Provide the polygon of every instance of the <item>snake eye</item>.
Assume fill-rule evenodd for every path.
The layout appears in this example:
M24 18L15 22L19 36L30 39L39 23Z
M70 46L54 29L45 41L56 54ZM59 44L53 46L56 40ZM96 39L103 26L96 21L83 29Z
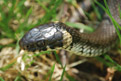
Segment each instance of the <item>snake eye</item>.
M40 51L43 50L43 51L47 50L45 41L43 40L44 41L40 40L42 41L38 41L34 47L36 47L36 49Z
M37 44L38 47L44 46L45 45L44 41L38 41Z
M28 44L25 49L30 49L30 46Z

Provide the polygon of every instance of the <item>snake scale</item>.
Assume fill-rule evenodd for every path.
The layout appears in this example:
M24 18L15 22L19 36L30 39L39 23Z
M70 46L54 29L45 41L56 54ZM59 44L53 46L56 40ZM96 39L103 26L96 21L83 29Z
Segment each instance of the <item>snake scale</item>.
M69 51L77 54L82 56L89 57L99 56L100 55L107 52L108 51L114 46L118 38L117 33L114 27L110 18L104 18L97 29L93 32L91 33L81 33L75 29L68 26L61 22L53 22L41 25L32 29L26 33L20 41L19 43L21 48L25 50L31 51L35 51L37 50L41 51L45 51L49 49L65 49ZM121 0L108 0L108 6L112 15L112 16L120 25L121 21L119 15L119 4L121 9Z

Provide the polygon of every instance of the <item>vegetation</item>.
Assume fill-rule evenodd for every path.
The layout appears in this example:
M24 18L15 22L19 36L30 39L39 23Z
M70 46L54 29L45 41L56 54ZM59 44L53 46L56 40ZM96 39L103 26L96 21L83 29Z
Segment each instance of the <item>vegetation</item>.
M19 46L19 41L24 34L29 30L32 28L45 23L56 21L60 21L64 22L69 26L75 27L77 29L82 28L85 32L90 32L94 31L92 27L96 24L99 23L102 19L101 14L99 13L97 5L101 7L110 17L115 27L120 29L120 25L114 20L110 13L107 5L106 0L104 0L106 7L106 8L101 4L95 0L96 1L93 1L89 7L91 7L91 9L86 11L81 11L82 7L80 7L81 1L71 0L0 0L0 81L23 81L27 80L39 81L37 80L44 81L61 81L65 80L70 81L88 80L89 79L90 81L96 79L100 80L100 77L104 79L106 78L107 79L114 76L114 80L116 80L115 77L117 74L113 72L119 72L120 77L121 76L121 72L120 74L121 68L121 61L120 59L121 55L120 45L116 45L118 46L113 49L114 50L108 53L112 55L104 54L104 55L100 57L88 58L89 59L85 58L84 59L80 56L74 55L75 54L62 53L60 52L65 52L64 50L51 52L52 51L46 51L37 53L33 53L25 51L21 51L20 47ZM121 37L119 32L117 29L117 32L119 36L120 41L121 41ZM87 24L80 23L83 19L84 17L84 23L86 23ZM109 75L111 74L108 70L112 71L113 76ZM78 17L74 16L75 13ZM92 75L91 77L88 76Z

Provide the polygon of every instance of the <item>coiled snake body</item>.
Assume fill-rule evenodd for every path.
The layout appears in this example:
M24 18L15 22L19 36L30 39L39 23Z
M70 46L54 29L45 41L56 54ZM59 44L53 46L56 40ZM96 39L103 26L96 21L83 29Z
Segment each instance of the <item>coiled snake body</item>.
M21 48L30 51L34 51L38 50L40 51L50 49L65 49L74 53L78 54L82 56L88 56L86 57L96 56L100 55L108 51L112 48L116 41L118 37L115 29L110 19L104 19L101 23L99 27L96 30L96 31L90 34L86 33L81 33L73 28L68 27L64 24L60 22L55 22L46 24L36 27L32 29L24 35L24 36L20 41L19 43ZM119 15L119 11L118 6L121 5L121 0L109 0L108 5L111 13L115 20L120 24L121 22Z

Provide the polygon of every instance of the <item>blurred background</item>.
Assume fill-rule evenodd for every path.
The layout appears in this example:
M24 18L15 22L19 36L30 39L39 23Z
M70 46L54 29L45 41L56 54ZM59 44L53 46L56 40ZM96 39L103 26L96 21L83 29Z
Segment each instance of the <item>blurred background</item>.
M31 29L32 28L45 23L57 21L60 21L71 27L73 27L81 32L93 32L98 26L103 18L102 17L104 13L104 12L101 7L97 5L97 1L102 5L104 5L103 0L49 0L0 0L0 81L120 81L121 79L121 65L120 67L121 61L121 53L120 46L117 44L112 50L105 54L99 57L86 58L68 52L64 50L58 50L53 52L47 51L36 53L25 51L20 49L19 45L19 41L25 33Z

